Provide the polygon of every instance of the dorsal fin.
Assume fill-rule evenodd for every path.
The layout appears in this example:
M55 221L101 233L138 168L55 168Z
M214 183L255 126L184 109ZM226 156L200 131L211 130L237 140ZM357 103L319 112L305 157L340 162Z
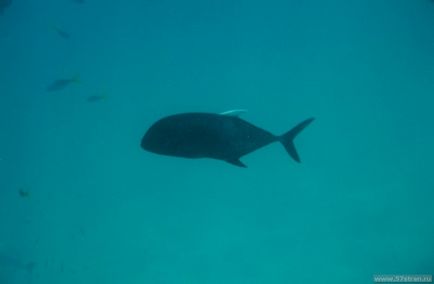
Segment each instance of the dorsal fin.
M235 110L231 110L220 113L220 115L232 116L236 116L237 117L241 115L242 114L246 113L248 111L245 109L233 109Z

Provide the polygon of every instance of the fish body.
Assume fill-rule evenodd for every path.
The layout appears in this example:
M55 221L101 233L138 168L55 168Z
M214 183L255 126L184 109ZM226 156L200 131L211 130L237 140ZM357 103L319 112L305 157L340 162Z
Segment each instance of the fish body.
M21 187L18 191L19 196L23 198L25 198L29 197L30 193L29 191L22 188Z
M177 114L165 117L156 122L150 127L141 140L141 146L144 150L158 154L163 155L187 158L210 158L224 161L240 167L246 167L246 165L240 161L241 157L246 155L273 142L280 142L295 161L300 162L300 159L293 143L294 138L308 125L315 119L312 118L305 120L283 135L277 136L246 121L238 117L238 112L229 111L222 114L210 113L187 113Z
M87 98L87 102L91 102L90 103L102 101L107 99L107 96L105 95L92 95Z
M55 26L53 27L58 36L64 39L69 39L71 37L70 33L69 33L63 29L57 26Z
M74 83L78 83L79 82L79 78L76 76L77 77L66 79L58 79L54 81L49 85L47 86L46 90L47 92L51 92L60 91L64 89L70 85Z

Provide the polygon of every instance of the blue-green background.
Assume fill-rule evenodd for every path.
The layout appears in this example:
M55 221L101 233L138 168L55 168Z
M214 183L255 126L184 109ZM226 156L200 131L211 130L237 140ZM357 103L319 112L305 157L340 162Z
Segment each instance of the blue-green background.
M139 0L123 1L87 0L82 4L67 0L15 0L0 16L0 284L134 283L372 283L372 274L434 274L434 2L427 0L269 0ZM140 139L148 127L161 116L188 111L220 112L236 108L249 109L243 118L276 134L283 133L305 118L313 116L318 119L295 140L303 163L294 163L279 144L273 144L242 158L249 168L243 169L215 160L186 160L154 155L139 149ZM81 82L58 92L46 92L46 87L57 79L73 77L78 74ZM60 38L53 26L61 27L72 36L68 39ZM107 99L90 104L87 97L103 93ZM35 262L34 271L28 272L23 266ZM29 192L29 197L19 197L20 188Z

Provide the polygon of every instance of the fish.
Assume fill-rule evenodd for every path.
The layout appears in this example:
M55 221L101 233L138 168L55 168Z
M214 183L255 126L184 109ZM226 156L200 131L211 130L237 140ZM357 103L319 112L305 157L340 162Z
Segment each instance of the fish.
M21 187L18 191L19 196L23 198L25 198L29 197L30 193L29 191L22 188Z
M244 113L244 110L233 110L222 113L213 113L193 112L170 115L162 118L151 125L142 138L140 146L144 150L156 154L168 156L194 159L203 158L209 158L224 161L235 166L244 168L248 167L239 159L242 157L274 142L280 142L294 161L300 163L301 161L294 144L294 140L301 131L314 121L313 117L302 121L290 130L282 135L275 135L254 125L247 121L240 118L240 114Z
M60 91L64 89L70 85L74 83L79 83L80 79L79 80L79 76L74 76L73 78L65 79L58 79L54 81L49 85L47 86L46 90L47 92L51 92Z
M53 28L56 33L60 37L64 39L69 39L71 37L70 33L69 33L63 29L58 26L53 26Z
M105 95L92 95L88 97L87 98L87 102L91 102L90 103L102 101L107 99L107 96Z

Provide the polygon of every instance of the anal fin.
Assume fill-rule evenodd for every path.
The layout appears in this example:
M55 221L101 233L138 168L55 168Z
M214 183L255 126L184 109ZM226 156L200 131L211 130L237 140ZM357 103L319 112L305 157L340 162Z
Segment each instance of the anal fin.
M244 168L247 168L247 166L242 162L238 159L233 159L231 160L225 160L229 163L236 166Z

